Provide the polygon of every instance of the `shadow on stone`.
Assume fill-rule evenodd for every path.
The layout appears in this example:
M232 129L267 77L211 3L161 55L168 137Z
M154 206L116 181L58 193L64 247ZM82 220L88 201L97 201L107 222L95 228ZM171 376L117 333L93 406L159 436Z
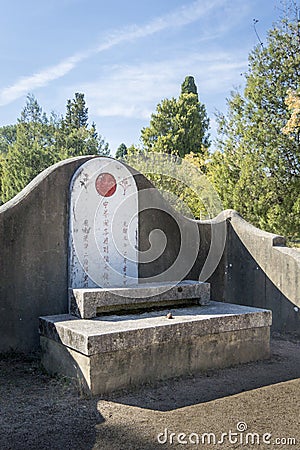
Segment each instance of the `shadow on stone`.
M256 261L231 225L230 224L228 233L227 256L227 273L225 289L225 294L226 302L272 310L272 320L273 324L270 330L283 333L288 332L300 334L300 316L298 310L295 306L270 279L259 263ZM262 249L262 262L268 265L268 254L264 255ZM276 267L271 267L275 271Z

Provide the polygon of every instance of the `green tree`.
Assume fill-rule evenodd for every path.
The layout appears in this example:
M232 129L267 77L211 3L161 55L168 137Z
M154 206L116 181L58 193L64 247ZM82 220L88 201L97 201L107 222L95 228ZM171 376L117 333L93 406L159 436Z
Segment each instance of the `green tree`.
M33 96L28 95L26 104L16 125L6 128L0 136L3 150L0 162L0 172L1 178L0 189L1 201L4 202L10 199L26 186L38 173L53 164L69 157L83 155L109 155L108 145L97 133L95 123L88 127L88 109L86 108L83 94L75 94L75 99L67 101L67 109L65 118L60 118L52 113L49 119Z
M124 158L127 154L128 153L127 148L127 146L123 143L121 143L116 152L115 158L118 159Z
M53 127L49 123L47 118L36 100L32 95L27 96L27 103L23 110L16 126L16 136L14 141L9 146L6 155L2 162L1 193L3 202L11 198L18 192L41 171L45 168L54 163L57 159L52 151L52 137Z
M145 150L157 151L176 155L182 157L186 154L191 152L196 153L202 153L205 148L209 147L209 134L208 136L209 120L207 117L205 106L199 100L196 86L192 75L185 78L181 88L181 93L178 99L173 98L169 99L165 99L157 105L156 113L152 114L149 127L143 128L141 132L141 139Z
M291 113L291 116L282 130L285 135L290 135L292 139L296 138L299 144L300 142L300 87L297 91L289 90L285 102L288 108Z
M300 37L296 13L295 17L287 19L277 24L269 31L266 46L256 46L249 56L249 68L246 74L246 84L243 93L234 90L228 102L228 115L218 114L219 131L218 150L213 154L208 173L223 201L224 207L237 209L244 217L255 225L267 230L291 236L299 235L300 223L300 157L299 138L295 134L287 136L282 131L290 116L286 100L288 89L296 90L300 80Z
M184 81L181 86L181 94L188 94L192 93L196 95L198 95L197 88L193 77L191 76L186 76L186 77Z
M85 102L84 94L80 93L75 93L75 98L67 101L65 118L63 118L59 127L58 126L57 141L59 151L65 158L74 156L87 155L100 155L107 156L110 152L108 144L103 140L101 136L97 134L95 123L93 123L89 129L88 120L88 109Z
M1 127L0 128L0 153L7 153L9 146L13 144L16 140L16 125L9 125Z
M160 192L173 208L182 214L188 217L198 219L206 219L214 217L222 211L221 202L211 184L204 173L206 169L206 159L208 156L208 152L204 154L197 154L189 153L183 158L172 155L154 151L144 151L131 145L128 150L125 160L129 165L144 174Z

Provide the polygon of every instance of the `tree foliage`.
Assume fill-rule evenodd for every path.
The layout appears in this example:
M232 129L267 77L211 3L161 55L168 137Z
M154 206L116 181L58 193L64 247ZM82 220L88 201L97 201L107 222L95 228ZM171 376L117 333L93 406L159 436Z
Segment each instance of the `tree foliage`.
M116 152L115 158L118 159L124 158L127 154L128 153L127 146L123 143L121 143Z
M184 81L181 86L181 94L188 94L192 93L193 94L198 95L197 88L193 77L191 76L186 76L186 77Z
M222 199L225 207L237 209L245 218L257 226L267 230L293 236L299 235L300 223L300 160L299 133L284 134L283 129L289 130L290 106L293 110L295 104L288 98L288 103L286 100L289 90L295 91L299 87L300 77L300 38L298 25L296 17L275 25L269 32L266 46L257 46L249 55L249 64L244 92L233 91L228 102L228 115L218 114L219 132L218 151L214 152L208 172Z
M173 98L169 99L165 99L157 105L156 113L152 114L149 127L142 128L141 139L145 150L157 151L176 155L182 157L189 152L200 153L209 146L209 134L208 136L209 121L204 104L199 101L197 90L193 77L189 76L185 78L181 88L181 93L178 99Z
M288 108L291 113L291 115L285 126L282 130L284 134L290 135L293 140L295 137L299 144L300 141L300 89L297 91L288 90L288 94L286 98L285 102Z
M174 209L186 216L191 218L204 220L214 217L222 211L220 199L212 185L205 175L207 165L208 151L196 154L192 153L186 154L184 158L177 157L177 156L149 150L147 151L133 146L129 147L126 155L124 161L145 175L153 184Z
M9 125L1 127L0 128L0 153L4 154L8 152L9 146L13 144L16 140L16 129L17 129L16 125Z
M97 133L95 125L88 127L88 110L85 105L84 95L76 93L75 99L67 101L67 109L65 117L59 118L52 113L49 119L34 97L28 94L26 104L18 120L17 124L0 128L0 145L1 157L0 162L1 186L0 193L2 202L9 200L28 184L38 173L53 164L68 157L93 154L109 154L108 146Z

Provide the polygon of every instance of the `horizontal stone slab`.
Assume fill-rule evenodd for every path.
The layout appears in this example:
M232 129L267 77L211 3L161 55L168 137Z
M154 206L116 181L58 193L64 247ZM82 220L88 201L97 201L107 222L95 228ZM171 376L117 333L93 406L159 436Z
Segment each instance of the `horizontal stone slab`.
M74 383L81 394L96 395L109 393L119 389L131 387L179 376L189 376L205 370L227 367L258 360L268 358L270 352L269 339L270 331L269 327L243 329L200 336L190 336L187 340L182 340L179 335L175 340L162 342L142 348L135 347L130 349L96 354L87 356L46 337L41 335L42 363L47 372L54 374L60 374Z
M201 336L253 328L270 327L272 318L271 311L243 306L211 301L207 306L196 306L172 310L173 319L168 319L167 315L170 310L156 311L121 316L115 315L94 318L87 320L78 318L72 315L49 316L40 318L40 335L60 343L69 348L88 356L103 353L150 347L166 342L183 342Z
M168 282L140 284L131 287L107 288L71 289L70 302L70 312L79 317L87 319L95 317L99 314L115 312L120 310L143 309L148 309L154 307L183 306L192 303L200 305L206 305L210 299L210 284L192 280L186 280L179 282Z

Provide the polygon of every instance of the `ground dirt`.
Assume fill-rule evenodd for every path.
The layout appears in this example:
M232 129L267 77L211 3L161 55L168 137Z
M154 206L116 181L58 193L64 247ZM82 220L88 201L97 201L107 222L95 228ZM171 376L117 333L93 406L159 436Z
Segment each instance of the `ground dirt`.
M300 339L273 335L271 359L232 368L208 371L199 375L165 381L133 390L120 392L106 397L85 398L79 395L67 381L61 378L52 378L43 372L37 357L26 357L19 355L5 355L0 358L0 450L45 450L149 450L178 448L225 449L300 449ZM222 442L213 444L214 440L221 441L221 434L231 431L238 435L224 436ZM208 437L202 433L215 433Z

